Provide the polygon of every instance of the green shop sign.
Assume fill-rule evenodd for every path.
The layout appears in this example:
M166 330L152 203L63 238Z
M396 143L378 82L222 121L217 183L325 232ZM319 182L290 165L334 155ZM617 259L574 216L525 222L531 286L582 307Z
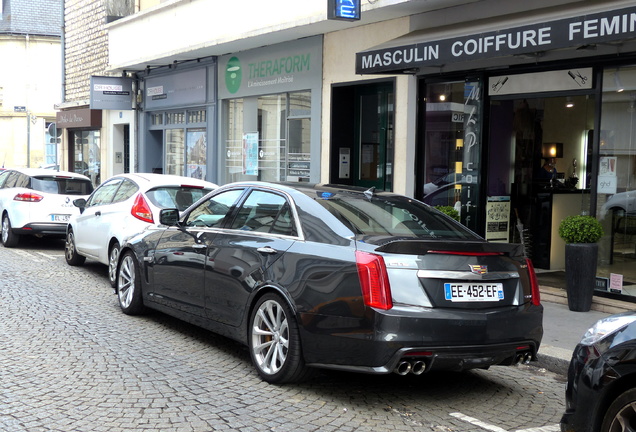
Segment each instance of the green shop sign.
M320 85L322 64L322 37L315 37L267 47L221 57L218 65L226 71L221 76L225 82L219 86L219 98L240 97L310 89Z

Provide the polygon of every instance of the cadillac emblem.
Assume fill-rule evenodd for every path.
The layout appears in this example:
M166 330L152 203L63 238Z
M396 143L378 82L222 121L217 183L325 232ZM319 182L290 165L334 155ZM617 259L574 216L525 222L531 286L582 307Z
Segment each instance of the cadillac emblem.
M488 273L487 266L483 265L469 265L471 272L475 274L480 274L480 275Z

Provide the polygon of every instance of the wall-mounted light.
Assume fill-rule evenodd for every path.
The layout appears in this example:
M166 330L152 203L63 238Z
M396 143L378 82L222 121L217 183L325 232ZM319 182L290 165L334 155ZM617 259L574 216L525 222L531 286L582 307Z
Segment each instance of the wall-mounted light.
M616 88L616 92L622 92L624 91L624 87L621 82L619 74L619 70L617 69L615 72L614 77Z
M439 100L443 102L446 100L446 96L445 94L441 94L439 97Z
M566 100L566 108L570 108L574 107L574 103L571 97L567 97Z
M563 158L563 143L542 143L542 158L548 159L551 158Z

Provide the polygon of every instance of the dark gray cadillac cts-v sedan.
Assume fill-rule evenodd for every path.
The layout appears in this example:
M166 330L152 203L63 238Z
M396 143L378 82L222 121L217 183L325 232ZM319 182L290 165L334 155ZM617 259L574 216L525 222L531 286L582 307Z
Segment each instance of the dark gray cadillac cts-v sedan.
M213 191L180 214L175 208L162 210L161 225L150 227L122 245L116 288L123 313L138 314L150 307L247 344L259 376L271 383L294 382L308 377L317 367L379 374L395 372L404 375L439 370L464 370L534 361L541 340L543 311L534 270L519 244L490 243L430 206L401 195L345 186L246 182L225 185Z

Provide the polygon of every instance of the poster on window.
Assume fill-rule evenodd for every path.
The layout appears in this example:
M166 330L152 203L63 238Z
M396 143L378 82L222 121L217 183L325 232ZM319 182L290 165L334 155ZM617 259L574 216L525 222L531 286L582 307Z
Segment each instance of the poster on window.
M258 131L254 133L247 133L243 135L243 173L246 175L258 175L258 144L259 138Z
M617 157L601 157L599 163L599 171L597 189L598 193L609 194L615 194L617 191L617 178L616 171Z
M188 130L186 137L186 176L199 179L205 179L206 175L206 155L207 151L206 134L205 130Z

